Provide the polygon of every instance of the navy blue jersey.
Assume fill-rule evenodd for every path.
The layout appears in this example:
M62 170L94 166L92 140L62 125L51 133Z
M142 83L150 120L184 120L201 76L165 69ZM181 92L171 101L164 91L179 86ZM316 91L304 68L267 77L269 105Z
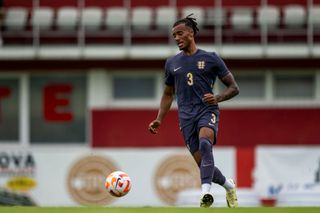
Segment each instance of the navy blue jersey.
M182 120L186 121L196 117L208 108L211 110L218 110L218 105L210 106L202 101L204 94L213 92L213 86L217 77L222 78L227 75L229 71L222 59L215 53L198 49L196 53L191 56L187 56L182 52L168 59L167 60L165 66L165 84L169 86L174 86L178 107L180 124Z

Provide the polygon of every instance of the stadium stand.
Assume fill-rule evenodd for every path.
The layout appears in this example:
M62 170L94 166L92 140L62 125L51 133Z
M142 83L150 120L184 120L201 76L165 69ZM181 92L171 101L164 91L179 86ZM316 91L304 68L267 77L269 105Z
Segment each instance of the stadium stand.
M190 1L176 1L176 5L172 5L171 1L163 1L148 3L144 1L129 1L131 4L125 4L126 1L102 1L86 0L81 4L76 0L54 1L43 0L33 8L32 1L25 2L17 0L12 0L5 8L3 35L5 44L9 43L10 39L15 38L13 43L24 43L27 38L34 36L46 36L42 33L31 33L38 25L40 30L53 31L50 35L52 43L57 43L64 35L70 35L73 31L73 40L86 40L86 37L99 37L99 42L107 44L113 43L114 39L110 39L109 34L122 41L126 39L127 43L133 43L137 35L162 43L168 41L168 29L177 17L184 17L193 13L196 18L201 29L198 39L199 43L212 42L214 37L221 36L220 41L231 43L246 43L251 42L258 43L262 40L261 36L268 36L268 41L277 43L296 42L306 42L307 32L312 33L313 41L319 41L320 7L318 3L309 8L306 1L268 1L267 5L260 1L221 1L221 5L217 5L216 1L200 1L195 4ZM267 35L264 30L263 25L267 26ZM85 38L75 38L81 35ZM222 32L216 35L217 30ZM31 40L44 40L36 38ZM308 30L312 26L313 31ZM57 42L53 41L56 36Z

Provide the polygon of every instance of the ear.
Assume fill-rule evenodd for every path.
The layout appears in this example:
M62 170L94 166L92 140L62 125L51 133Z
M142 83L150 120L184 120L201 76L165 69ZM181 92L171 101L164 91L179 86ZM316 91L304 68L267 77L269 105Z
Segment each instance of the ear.
M188 31L193 38L194 36L194 34L193 29L192 29L188 27Z
M190 33L190 37L194 38L194 34L193 30L190 30L189 33Z
M189 27L188 29L190 32L190 33L194 34L194 33L193 29Z

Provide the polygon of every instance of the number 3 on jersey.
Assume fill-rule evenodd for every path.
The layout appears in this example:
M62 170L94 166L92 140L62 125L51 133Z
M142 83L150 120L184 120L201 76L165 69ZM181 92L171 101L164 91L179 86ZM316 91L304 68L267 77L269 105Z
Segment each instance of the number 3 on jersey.
M191 72L189 72L188 74L187 72L187 77L188 79L187 84L190 86L194 85L193 84L193 76Z

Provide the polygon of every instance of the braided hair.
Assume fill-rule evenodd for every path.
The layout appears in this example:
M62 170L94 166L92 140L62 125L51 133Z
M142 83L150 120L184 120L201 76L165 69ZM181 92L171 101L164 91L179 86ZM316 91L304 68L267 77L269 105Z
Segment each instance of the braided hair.
M193 31L194 35L196 35L199 30L197 26L198 25L196 21L196 18L192 17L191 16L195 15L193 14L194 13L190 14L184 18L179 20L174 23L173 27L174 27L180 24L184 24L188 27L190 27Z

